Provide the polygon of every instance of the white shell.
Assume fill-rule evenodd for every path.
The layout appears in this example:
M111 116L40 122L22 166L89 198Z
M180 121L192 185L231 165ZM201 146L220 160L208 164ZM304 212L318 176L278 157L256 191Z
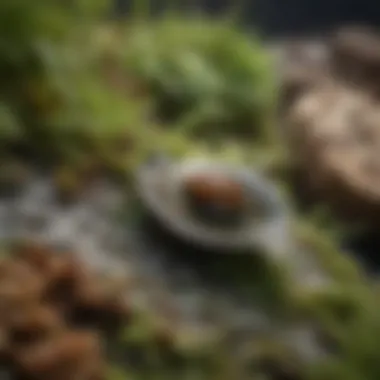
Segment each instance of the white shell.
M238 250L259 247L278 252L286 251L289 243L289 215L274 186L249 168L244 168L223 163L200 160L189 160L179 164L167 162L145 164L139 171L137 177L138 192L142 201L149 211L167 228L178 236L188 241L192 241L205 247L214 248L225 251L237 249ZM259 215L253 213L250 221L243 226L227 230L202 225L199 221L193 218L189 210L185 207L183 193L181 189L182 181L193 173L210 173L221 172L236 178L247 188L248 194L252 195L252 204L259 199L263 210Z

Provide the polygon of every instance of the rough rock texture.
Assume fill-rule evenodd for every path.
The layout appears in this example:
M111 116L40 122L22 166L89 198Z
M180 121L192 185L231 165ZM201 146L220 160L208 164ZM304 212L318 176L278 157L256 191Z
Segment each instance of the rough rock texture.
M322 81L326 80L328 76L329 66L328 67L329 59L328 50L326 44L320 41L290 40L280 44L276 47L274 47L273 52L276 57L278 64L278 71L280 76L282 99L282 106L286 109L298 98L304 93Z
M348 27L339 30L332 37L330 41L331 61L334 74L339 80L343 80L348 85L363 88L377 96L380 95L380 34L375 30L371 28L355 27Z
M127 300L131 308L154 317L155 322L164 330L174 335L176 344L196 348L214 340L226 326L238 336L250 339L258 334L269 334L275 325L270 317L251 296L247 299L246 292L231 278L226 282L226 272L219 273L220 255L210 262L201 256L197 263L175 245L169 246L153 236L139 225L132 224L125 212L126 193L104 180L93 185L72 205L60 205L50 176L33 176L18 192L9 197L0 197L0 238L4 241L29 237L34 241L45 242L64 252L67 260L65 265L60 264L60 254L47 266L45 259L45 247L28 245L28 250L19 252L19 259L26 260L45 273L49 271L49 278L62 277L66 280L79 271L83 274L75 297L81 306L73 319L78 327L92 325L87 317L93 315L93 310L99 310L99 297L106 290L98 290L98 284L91 284L92 275L84 276L80 266L72 266L72 251L78 255L73 257L94 271L103 270L128 281ZM304 288L312 290L326 284L325 272L305 252L298 256L295 250L290 262L297 266L295 275ZM302 356L308 350L304 347L313 346L319 356L321 348L312 336L299 339L287 339ZM48 297L56 300L54 308L59 314L67 303L57 302L63 297ZM107 319L113 315L108 312L115 306L116 298L107 299ZM227 271L235 273L235 268ZM240 263L236 269L241 270ZM38 290L38 280L35 286Z
M366 93L351 89L336 83L331 83L319 87L299 99L290 112L288 121L291 134L290 138L293 149L297 152L300 166L308 183L317 194L334 205L338 210L346 215L365 218L375 218L380 211L380 132L379 128L380 116L380 108L378 103Z
M313 194L312 198L325 201L334 207L342 215L373 224L378 217L380 206L379 176L380 172L379 136L380 108L379 98L380 90L380 34L373 29L358 27L347 27L339 30L326 39L326 51L324 75L319 77L298 58L298 62L303 69L308 86L303 86L293 98L291 103L286 96L283 101L285 106L285 137L290 139L291 153L298 164L302 187ZM285 83L298 83L288 72L284 77ZM295 71L299 76L301 71Z

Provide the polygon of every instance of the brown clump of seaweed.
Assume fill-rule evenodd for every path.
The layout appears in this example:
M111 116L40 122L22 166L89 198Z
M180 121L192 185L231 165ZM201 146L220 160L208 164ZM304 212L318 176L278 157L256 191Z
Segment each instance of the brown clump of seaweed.
M115 292L115 286L110 286L111 279L106 280L92 272L73 255L58 253L46 246L33 242L28 242L15 248L14 255L2 260L0 264L0 329L1 343L0 350L2 362L14 372L17 379L51 379L104 380L105 357L102 345L102 333L112 331L122 326L129 316L129 311L121 292Z

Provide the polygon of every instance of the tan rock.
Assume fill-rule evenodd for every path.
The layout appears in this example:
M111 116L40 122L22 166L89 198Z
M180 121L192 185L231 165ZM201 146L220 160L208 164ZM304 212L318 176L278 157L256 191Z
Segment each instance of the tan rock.
M380 210L380 104L362 92L346 88L338 84L331 83L330 85L324 85L307 94L296 102L289 115L288 123L290 134L291 145L307 182L315 192L345 214L358 216L373 219Z
M343 80L351 85L357 86L368 90L373 93L379 94L380 88L380 33L372 28L356 27L347 27L339 30L334 34L330 40L331 62L336 77Z
M292 40L281 43L277 48L275 53L278 64L278 72L280 73L281 91L285 108L304 93L326 79L329 68L329 59L327 46L321 41Z

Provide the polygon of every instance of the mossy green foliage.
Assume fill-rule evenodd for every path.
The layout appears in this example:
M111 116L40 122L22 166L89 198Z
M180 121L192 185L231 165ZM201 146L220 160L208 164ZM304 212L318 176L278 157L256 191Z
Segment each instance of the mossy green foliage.
M117 27L99 22L112 3L105 1L64 3L58 0L44 0L35 6L24 0L8 1L1 4L0 65L4 66L4 81L0 91L1 117L0 135L3 145L17 142L34 147L38 154L56 155L61 160L72 159L78 151L91 150L114 166L130 170L139 162L143 152L157 148L148 142L157 141L152 135L154 124L162 126L184 139L183 151L192 151L197 144L188 138L193 133L216 141L219 134L228 139L238 135L244 138L249 134L261 141L272 129L276 91L271 63L260 43L245 36L229 23L217 21L167 17L154 21L147 18L130 19ZM125 83L125 91L115 91L108 79L109 75L116 77L116 81ZM115 149L115 141L126 140L136 149ZM146 88L144 100L133 95L133 86ZM176 117L167 122L162 110L168 108L175 109ZM177 142L165 144L177 151ZM164 133L170 141L171 133Z
M159 21L139 22L126 29L129 36L124 55L126 67L149 88L156 101L159 115L174 122L174 126L204 136L208 133L215 139L218 133L225 133L235 135L240 134L263 137L273 121L273 107L276 100L276 90L271 61L259 42L242 34L237 28L219 21L211 20L174 18L170 16Z
M364 296L356 300L356 313L352 314L350 319L336 324L330 330L330 335L334 338L336 354L308 368L310 379L315 380L330 379L366 379L370 380L379 378L380 372L379 360L378 359L379 351L380 323L378 306L375 298L369 298Z
M332 278L340 283L351 285L354 284L363 284L365 277L365 275L360 267L343 251L339 247L339 242L332 240L328 230L322 229L314 225L308 221L302 221L296 228L295 232L302 247L309 250L313 255L321 266L328 274Z

